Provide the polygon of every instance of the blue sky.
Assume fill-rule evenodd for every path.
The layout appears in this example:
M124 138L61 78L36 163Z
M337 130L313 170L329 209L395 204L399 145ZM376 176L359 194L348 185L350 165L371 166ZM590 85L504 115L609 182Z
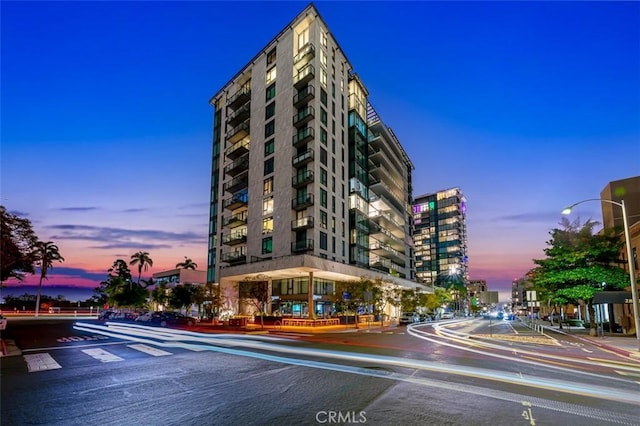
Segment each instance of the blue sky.
M370 92L370 101L387 125L391 126L415 165L414 196L460 186L468 200L469 263L472 279L487 279L490 289L505 290L532 266L531 258L542 257L549 230L558 224L562 207L585 198L596 198L609 181L640 175L640 2L332 2L319 1L315 5ZM65 269L54 267L48 284L97 285L95 274L104 273L115 259L146 249L155 260L153 271L170 268L188 256L205 268L210 172L212 110L207 101L308 4L304 2L1 2L1 199L4 206L31 219L40 238L56 240L63 252ZM585 203L576 210L579 217L600 219L599 203Z

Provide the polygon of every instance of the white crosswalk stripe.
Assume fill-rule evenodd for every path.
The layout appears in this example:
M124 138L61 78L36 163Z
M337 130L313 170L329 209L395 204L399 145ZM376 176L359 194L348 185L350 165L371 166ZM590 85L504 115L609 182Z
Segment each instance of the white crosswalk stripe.
M85 349L81 350L88 355L102 362L110 362L123 361L124 359L108 352L100 348L93 348L89 349Z
M63 368L47 353L39 353L35 354L24 355L23 357L27 364L28 370L30 372L42 371L54 369Z
M126 345L130 348L149 354L153 356L163 356L172 355L172 353L153 347L147 345L141 344L133 344L131 345Z

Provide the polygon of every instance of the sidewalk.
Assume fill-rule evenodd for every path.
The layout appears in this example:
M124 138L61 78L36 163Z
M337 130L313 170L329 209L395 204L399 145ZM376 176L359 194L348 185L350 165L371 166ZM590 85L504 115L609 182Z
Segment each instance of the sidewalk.
M617 333L605 333L601 336L590 336L590 329L582 327L570 327L564 326L561 330L558 325L551 326L546 325L541 321L537 323L542 326L545 332L553 332L566 335L571 336L584 342L631 358L640 361L640 357L639 342L635 335L625 335Z

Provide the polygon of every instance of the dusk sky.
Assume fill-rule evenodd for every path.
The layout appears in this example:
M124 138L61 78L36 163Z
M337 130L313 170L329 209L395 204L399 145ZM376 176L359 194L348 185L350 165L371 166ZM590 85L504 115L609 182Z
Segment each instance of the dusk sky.
M383 120L393 130L416 167L413 176L414 196L458 186L466 195L470 278L487 280L490 290L508 291L512 282L533 267L532 258L543 258L549 231L558 225L563 207L586 198L597 198L607 182L640 175L640 2L333 2L318 1L315 5L370 93L370 101ZM56 241L66 262L54 265L46 284L97 287L116 258L128 259L139 250L149 251L155 265L145 275L172 268L187 256L206 269L211 163L212 110L207 100L223 86L309 3L301 2L1 2L1 203L11 212L30 219L40 239ZM600 204L592 201L576 208L576 218L601 220Z

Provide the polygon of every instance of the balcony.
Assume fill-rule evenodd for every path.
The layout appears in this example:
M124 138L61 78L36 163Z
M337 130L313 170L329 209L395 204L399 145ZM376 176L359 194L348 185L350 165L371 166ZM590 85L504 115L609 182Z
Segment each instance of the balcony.
M231 114L227 118L227 123L231 126L235 126L241 123L247 119L250 115L250 104L246 104Z
M246 263L246 254L244 250L238 250L221 254L221 262L225 262L231 264L239 264Z
M248 201L248 192L242 192L233 195L233 196L223 201L223 208L231 210L234 210L240 207L247 205Z
M302 88L302 87L315 77L315 69L312 64L308 64L302 68L294 77L294 86L298 89Z
M247 156L240 158L225 166L224 171L227 175L232 176L236 176L239 174L248 170L249 162Z
M314 246L314 240L310 239L306 239L308 240L297 241L292 243L291 246L291 251L294 252L303 252L313 250Z
M247 187L248 185L248 177L246 174L233 179L234 180L224 183L223 190L226 192L234 193L238 191Z
M307 195L297 197L292 200L292 208L296 210L300 210L308 207L313 205L314 201L313 194L305 194Z
M307 61L313 59L315 56L315 49L313 45L314 44L308 43L307 44L301 47L296 55L294 56L293 63L296 64L306 59Z
M308 163L314 159L314 151L311 149L307 149L306 151L301 154L295 155L292 159L292 164L294 167L298 167Z
M227 106L233 110L236 110L250 100L251 96L251 90L247 88L242 88L233 95L228 99Z
M223 219L223 226L232 229L247 224L247 219L248 215L246 211L232 215L231 216Z
M296 231L306 229L312 228L314 225L314 217L310 216L308 216L303 218L295 220L292 221L291 226L292 231Z
M306 127L306 128L298 130L297 134L293 135L293 147L297 147L307 143L313 140L315 136L315 132L314 128L310 127Z
M296 93L293 98L293 103L294 107L298 108L302 106L315 97L315 90L313 85L307 85Z
M232 128L227 134L227 138L229 142L234 144L242 139L247 136L250 132L249 122L248 120Z
M247 242L247 232L246 228L239 232L233 232L227 235L223 235L222 242L223 244L231 246Z
M297 175L292 178L292 185L294 188L298 188L314 181L314 175L312 170L301 170Z
M293 117L293 125L299 128L301 127L314 118L314 109L310 104L304 108L299 110Z
M225 154L228 158L233 160L249 152L249 147L250 141L243 141L234 144L225 150Z

